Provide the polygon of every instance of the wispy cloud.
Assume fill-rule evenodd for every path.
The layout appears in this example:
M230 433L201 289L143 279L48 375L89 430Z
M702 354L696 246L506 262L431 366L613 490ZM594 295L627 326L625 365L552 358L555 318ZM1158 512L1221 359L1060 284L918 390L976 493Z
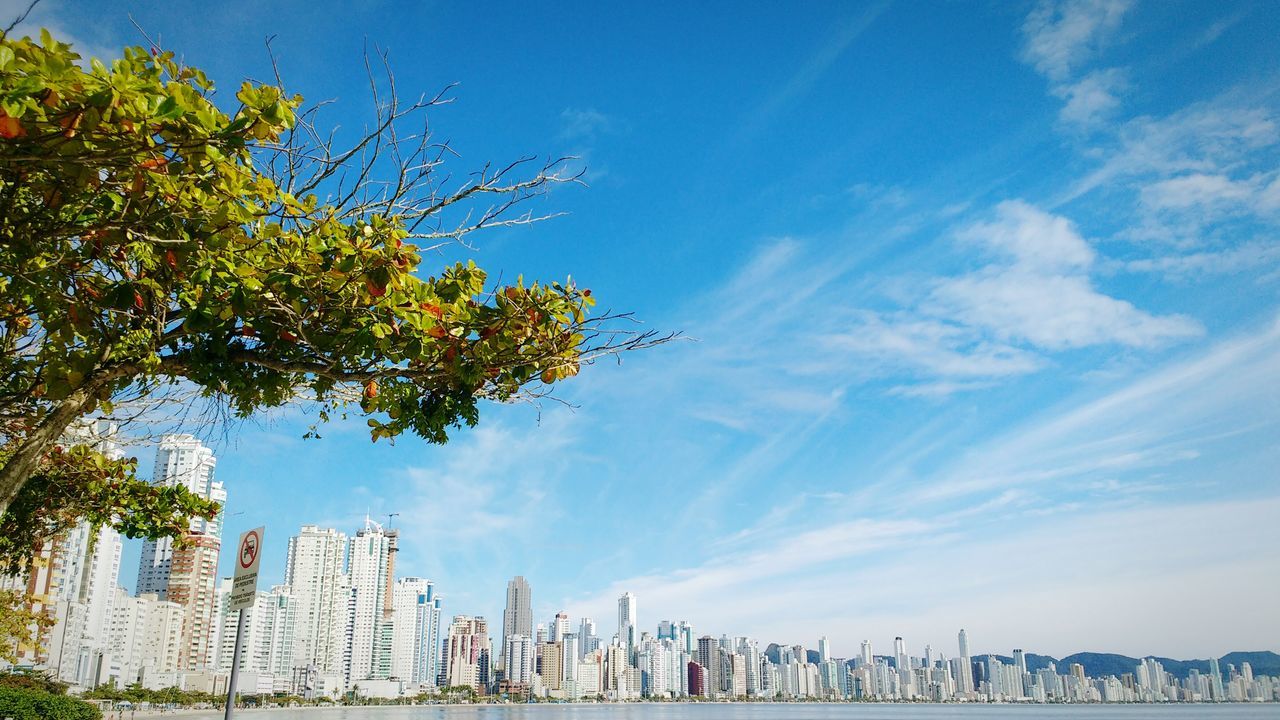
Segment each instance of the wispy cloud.
M1132 5L1131 0L1042 0L1027 18L1023 27L1025 39L1024 57L1052 81L1062 82L1095 56L1100 48L1109 40Z
M918 501L935 501L1015 486L1080 478L1102 471L1174 465L1199 458L1205 447L1230 437L1232 428L1263 434L1280 424L1274 389L1280 381L1280 322L1274 321L1242 337L1221 342L1208 351L1162 369L1121 388L1080 405L1053 413L970 451L964 460L934 475L910 495Z
M1280 386L1280 323L1222 343L1106 393L1049 410L942 464L918 483L882 482L856 493L798 494L749 525L697 546L710 552L693 562L619 580L585 598L564 600L571 612L608 617L617 594L630 590L640 595L645 618L691 619L701 632L748 631L766 641L811 642L821 633L851 641L873 627L918 639L950 638L959 624L978 629L984 649L1005 651L1021 638L1036 637L1037 651L1064 653L1095 648L1075 646L1079 633L1031 625L1042 611L1062 612L1082 623L1115 623L1115 597L1138 599L1155 587L1179 587L1236 572L1250 573L1240 582L1259 597L1280 598L1280 583L1263 571L1265 553L1230 553L1240 543L1259 548L1277 541L1275 524L1262 520L1280 510L1280 498L1265 493L1251 501L1220 499L1225 490L1203 460L1236 454L1239 440L1262 451L1254 466L1264 468L1279 450L1255 442L1280 428L1274 388ZM1169 639L1163 650L1175 655L1209 643L1223 651L1247 640L1244 623L1224 623ZM1189 548L1188 552L1145 557L1140 570L1117 547L1149 546ZM1169 614L1187 613L1206 597L1180 594ZM779 617L776 607L805 606L804 617ZM1136 645L1109 649L1139 653L1163 649ZM1253 612L1250 621L1275 628L1275 620ZM900 448L884 448L895 464L904 462ZM748 593L753 603L729 602Z
M120 49L116 45L118 41L99 27L88 27L67 18L68 12L67 3L56 0L46 0L35 5L22 23L15 27L13 34L17 36L27 35L38 39L40 30L47 29L60 42L70 43L86 63L89 58L96 57L105 62L119 56ZM12 22L22 16L32 4L31 0L0 0L0 28L6 27ZM128 44L138 44L141 40L134 38Z
M593 108L566 108L561 114L563 126L559 136L563 139L582 142L594 142L599 135L613 129L616 124L615 120Z
M1080 126L1092 126L1108 119L1117 112L1121 104L1118 94L1127 86L1123 71L1113 68L1092 72L1073 82L1058 84L1052 89L1052 93L1066 102L1060 112L1060 118L1068 124Z
M802 66L793 74L787 83L767 97L764 101L751 115L736 137L739 142L748 141L768 126L784 108L811 90L824 74L857 39L864 34L889 6L889 2L880 2L863 8L835 27L824 43L818 45Z
M1261 102L1264 98L1245 99L1226 96L1210 102L1197 104L1160 118L1140 117L1125 122L1118 130L1115 147L1100 150L1104 159L1101 165L1073 184L1059 202L1067 202L1104 187L1134 187L1128 183L1159 181L1181 174L1221 174L1252 158L1256 152L1280 142L1280 130L1274 111Z
M1037 347L1054 350L1110 343L1139 347L1154 347L1200 335L1203 328L1194 320L1184 316L1154 316L1139 309L1127 301L1106 295L1094 288L1087 274L1096 257L1092 248L1065 218L1056 216L1019 201L1007 201L996 207L996 220L965 228L960 237L1009 255L1012 262L991 264L979 272L940 281L924 306L930 311L985 330L1004 341L1025 342Z

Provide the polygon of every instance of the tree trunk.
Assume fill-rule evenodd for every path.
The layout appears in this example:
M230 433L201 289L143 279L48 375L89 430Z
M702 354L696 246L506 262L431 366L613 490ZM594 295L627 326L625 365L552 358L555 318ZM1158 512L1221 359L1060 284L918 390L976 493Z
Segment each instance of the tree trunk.
M62 435L71 423L82 416L92 406L103 383L99 381L86 383L74 391L50 412L33 432L18 443L17 450L0 470L0 515L4 514L13 500L37 467L42 456Z

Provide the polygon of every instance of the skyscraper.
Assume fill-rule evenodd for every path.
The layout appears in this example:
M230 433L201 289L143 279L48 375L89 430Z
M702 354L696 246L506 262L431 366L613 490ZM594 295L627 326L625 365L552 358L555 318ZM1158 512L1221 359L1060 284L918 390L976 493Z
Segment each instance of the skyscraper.
M156 594L159 599L175 602L184 609L182 630L178 658L178 669L191 670L208 667L216 651L213 641L215 622L214 597L222 528L222 513L212 519L192 518L183 548L175 548L172 539L148 540L143 545L138 575L138 594ZM203 498L225 504L227 496L223 484L213 480L216 459L211 451L192 435L164 435L158 445L152 483L164 487L180 486Z
M163 487L181 486L201 497L224 503L227 497L223 484L213 480L216 459L211 451L192 435L164 435L157 449L153 472L153 484ZM154 593L164 600L167 596L174 547L172 538L144 541L138 574L138 594ZM213 519L193 518L190 523L189 533L205 535L220 541L222 516Z
M861 645L861 663L865 666L870 666L874 664L874 660L872 643L868 640L864 640Z
M349 626L350 658L347 673L348 683L366 679L383 679L390 676L390 628L387 586L390 570L393 536L378 523L366 518L365 525L350 541L350 576L351 590Z
M505 677L509 682L524 685L531 681L534 670L535 653L531 638L517 634L507 637L507 643L506 656L504 665Z
M348 537L335 529L304 525L298 534L289 540L285 574L285 582L298 607L293 655L295 663L302 668L313 665L319 674L335 674L343 672L343 660L350 588L349 579L345 571Z
M895 637L894 646L895 659L899 670L910 670L910 665L905 646L904 638L900 637Z
M439 602L433 583L423 578L410 577L398 579L395 583L392 616L391 676L400 680L417 684L435 685L438 669L439 625Z
M486 621L480 617L460 616L453 617L444 647L445 675L445 684L451 686L466 686L481 689L485 676L489 659L490 648Z
M718 641L710 636L704 636L698 639L697 664L706 671L706 677L705 696L714 698L720 695L721 680L723 673L721 659L721 651Z
M618 599L618 637L619 641L626 651L628 661L631 662L638 638L637 629L637 603L636 596L630 592L626 592Z
M563 611L557 614L553 620L551 642L561 642L564 636L570 633L570 629L569 616Z
M826 663L830 658L829 642L825 636L819 639L818 647L819 663Z
M958 638L960 661L960 673L956 680L961 692L967 693L976 690L973 673L967 634L966 630L961 629L958 634Z
M531 604L531 588L524 576L517 576L508 581L506 602L503 619L503 638L513 635L521 635L527 638L533 638L533 626Z
M578 632L579 644L579 659L584 658L589 653L595 650L599 647L599 641L595 622L590 617L583 617L580 623Z

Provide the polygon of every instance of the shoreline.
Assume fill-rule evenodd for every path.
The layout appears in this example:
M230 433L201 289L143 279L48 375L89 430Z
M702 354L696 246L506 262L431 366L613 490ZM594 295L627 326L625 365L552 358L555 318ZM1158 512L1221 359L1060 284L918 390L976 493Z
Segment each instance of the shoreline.
M349 705L277 707L265 708L237 708L233 717L289 712L305 712L390 710L416 708L468 708L537 707L560 708L566 705L579 706L613 706L628 707L640 705L679 706L752 706L775 705L798 706L857 706L861 707L902 706L919 708L935 706L953 708L957 706L1030 708L1037 707L1110 708L1114 707L1161 708L1210 706L1219 707L1257 706L1261 708L1276 707L1279 703L1253 702L1192 703L940 703L884 701L880 702L751 702L735 701L713 702L670 702L623 701L619 702L573 703L448 703L407 705ZM103 711L103 720L170 717L197 720L217 720L224 717L223 709L180 708L172 710L151 709L134 711Z

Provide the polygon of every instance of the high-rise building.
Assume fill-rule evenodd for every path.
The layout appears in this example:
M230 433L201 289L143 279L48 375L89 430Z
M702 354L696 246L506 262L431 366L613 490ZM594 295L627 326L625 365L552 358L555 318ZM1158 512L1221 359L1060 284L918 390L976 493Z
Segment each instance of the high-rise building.
M195 437L190 435L164 435L157 448L152 483L164 487L180 486L203 498L225 503L226 493L223 484L213 480L216 460L211 450ZM137 594L153 593L162 599L167 598L174 547L173 539L164 538L157 540L148 540L143 543L137 583ZM188 532L221 540L222 514L212 519L192 518Z
M504 664L504 675L508 682L517 684L526 685L531 682L534 671L534 649L531 637L516 634L508 637L507 641L507 653Z
M704 636L698 639L697 664L704 669L706 682L704 695L713 698L720 696L723 683L724 672L721 660L721 649L718 641L714 637Z
M565 632L561 637L560 642L562 651L561 673L566 686L576 681L579 652L579 645L576 633Z
M503 638L513 635L521 635L527 638L533 638L533 625L531 603L531 588L524 576L517 576L508 581L506 603L503 618Z
M826 663L830 658L830 650L827 638L824 636L819 639L818 647L819 663Z
M899 670L910 670L910 664L905 645L904 638L900 637L895 637L894 646L895 659Z
M214 643L217 614L215 589L220 549L220 539L199 533L187 536L185 545L173 549L169 566L169 576L167 586L167 599L184 607L181 647L178 670L195 670L209 667L217 651Z
M351 589L349 627L349 658L346 674L349 683L367 679L385 679L391 676L391 644L390 599L387 589L391 571L395 531L387 531L378 523L366 518L364 527L350 540L349 569Z
M215 614L214 599L222 529L222 513L211 519L193 518L183 543L176 547L173 539L147 540L143 545L138 574L138 595L155 594L159 599L175 602L184 608L178 665L179 670L193 670L208 667L216 653L214 640ZM223 484L213 479L216 460L211 450L192 435L164 435L157 448L152 483L162 487L183 487L200 497L225 504L227 495Z
M551 642L561 642L564 636L570 632L569 616L563 611L556 615L551 625L552 631Z
M874 659L872 643L868 640L864 640L861 645L861 653L860 657L862 666L870 666L874 665Z
M459 615L454 617L449 629L443 652L445 685L452 686L469 686L478 690L482 688L486 678L490 647L486 621L481 617L471 617Z
M101 659L107 654L112 611L120 568L122 545L119 533L108 525L93 529L88 522L82 522L58 536L52 544L51 571L57 574L53 596L55 625L50 629L44 650L47 656L45 663L62 681L83 687L91 687L106 679L101 677L103 666ZM112 459L120 459L124 454L115 441L118 426L106 420L75 422L63 436L67 444L86 445Z
M438 673L438 649L440 641L440 603L433 584L427 579L411 577L398 579L395 584L392 618L391 677L407 682L435 687Z
M100 656L105 647L104 627L108 622L119 565L120 543L115 531L103 527L98 545L90 552L91 530L85 522L43 543L30 559L26 569L17 575L0 577L0 589L19 591L24 600L25 609L45 617L52 625L40 629L30 642L24 641L12 648L19 663L47 667L66 682L78 682L83 671L88 672L95 656Z
M318 674L330 675L342 673L350 590L348 576L345 570L348 546L348 537L335 529L304 525L296 536L289 539L284 581L298 608L293 656L298 667L313 667Z
M286 688L294 667L293 655L298 606L285 586L276 586L267 591L257 591L253 605L245 610L244 632L241 636L242 650L239 665L241 671L269 674L280 680L282 690ZM239 619L239 611L224 610L219 618L222 628L216 660L209 665L224 673L231 671ZM223 593L229 594L232 578L223 578L220 583Z
M193 518L181 545L176 547L173 539L163 538L142 543L142 558L138 567L138 594L150 594L183 607L183 625L178 662L178 670L196 670L209 665L216 652L214 640L215 617L214 588L218 578L218 557L223 536L223 516L219 514L210 519ZM170 434L160 438L151 482L161 487L183 487L203 498L221 503L227 502L227 492L221 483L214 481L215 454L195 437L184 434Z
M108 644L113 665L117 668L115 678L117 685L122 687L137 683L145 677L178 670L184 608L177 603L161 600L154 594L144 594L131 598L123 588L117 587L113 604Z
M960 673L954 678L960 692L965 693L973 692L977 689L974 680L967 633L965 629L961 629L958 634L958 645L960 660L959 667Z
M626 652L629 663L635 651L635 647L638 640L637 621L637 603L636 596L630 592L626 592L618 599L618 639Z
M549 642L542 644L539 648L539 673L543 687L549 690L561 690L563 678L563 649L560 643Z
M583 617L580 623L578 632L579 644L579 660L585 658L587 654L599 648L599 640L595 623L590 617Z

